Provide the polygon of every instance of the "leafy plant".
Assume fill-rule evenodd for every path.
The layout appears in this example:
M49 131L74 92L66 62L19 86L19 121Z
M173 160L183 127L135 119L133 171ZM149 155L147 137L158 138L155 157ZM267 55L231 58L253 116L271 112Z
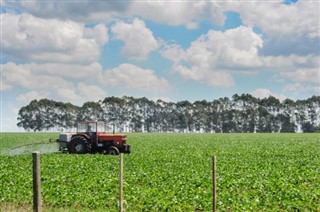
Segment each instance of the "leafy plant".
M212 155L217 155L218 210L247 211L293 211L297 210L316 211L320 209L320 179L319 175L320 151L319 135L315 134L129 134L128 138L132 148L132 154L125 155L124 166L124 192L125 206L128 211L210 211L212 207L212 181L211 177L212 167ZM118 187L119 162L117 156L95 155L44 154L41 156L42 196L43 202L46 207L86 210L100 210L117 211L119 194ZM7 156L3 154L0 158L0 204L14 203L19 204L32 204L32 186L31 155ZM39 134L31 134L36 141Z

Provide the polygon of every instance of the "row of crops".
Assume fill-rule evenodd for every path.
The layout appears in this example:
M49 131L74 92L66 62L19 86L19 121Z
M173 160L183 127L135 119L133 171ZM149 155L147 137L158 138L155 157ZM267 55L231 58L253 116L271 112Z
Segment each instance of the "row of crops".
M124 156L124 207L128 211L210 211L212 207L212 155L216 155L218 160L217 187L217 210L222 211L228 210L237 211L277 211L281 210L290 211L297 210L320 211L320 147L319 134L129 134L128 138L132 148L132 154ZM41 155L42 197L44 207L49 210L60 208L67 210L77 210L118 211L118 157L97 154L93 155L74 155L53 153ZM0 147L0 205L14 205L18 207L27 207L32 204L32 159L31 154L24 154L11 156L7 154L8 150L23 143L40 142L56 137L56 134L36 133L2 133Z

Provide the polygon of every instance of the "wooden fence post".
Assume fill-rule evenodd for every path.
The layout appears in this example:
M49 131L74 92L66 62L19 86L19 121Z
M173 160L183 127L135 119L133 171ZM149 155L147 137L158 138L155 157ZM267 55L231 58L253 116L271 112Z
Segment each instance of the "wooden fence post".
M40 168L40 152L37 151L32 153L33 161L33 211L36 212L41 212L41 187Z
M124 211L123 206L123 153L120 153L120 159L119 166L120 164L119 170L120 168L119 179L119 200L120 212L123 212Z
M216 186L216 174L217 168L216 170L216 165L217 159L216 161L216 156L213 156L212 159L212 172L213 188L213 212L216 212L217 205L216 204L217 199Z

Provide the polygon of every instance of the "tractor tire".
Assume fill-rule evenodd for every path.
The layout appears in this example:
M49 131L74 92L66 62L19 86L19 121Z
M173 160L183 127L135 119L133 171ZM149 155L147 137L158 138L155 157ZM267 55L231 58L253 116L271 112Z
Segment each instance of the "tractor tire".
M68 152L71 154L83 154L87 153L91 151L90 146L85 138L81 136L76 136L72 138L68 146Z
M112 155L119 155L119 151L116 147L112 146L107 149L107 154Z

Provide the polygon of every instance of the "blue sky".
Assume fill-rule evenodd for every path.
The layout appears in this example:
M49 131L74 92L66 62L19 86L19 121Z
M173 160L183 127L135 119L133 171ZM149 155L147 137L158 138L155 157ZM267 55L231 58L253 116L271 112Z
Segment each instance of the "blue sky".
M80 106L87 101L97 101L109 96L123 96L146 97L153 100L162 99L168 101L188 100L193 101L205 99L209 101L227 96L231 98L235 94L249 93L258 98L263 98L272 95L282 100L286 98L297 99L305 99L315 95L320 95L320 72L319 68L320 40L320 1L157 1L18 1L1 0L1 7L1 132L22 131L16 127L18 110L34 99L46 98L72 103Z

